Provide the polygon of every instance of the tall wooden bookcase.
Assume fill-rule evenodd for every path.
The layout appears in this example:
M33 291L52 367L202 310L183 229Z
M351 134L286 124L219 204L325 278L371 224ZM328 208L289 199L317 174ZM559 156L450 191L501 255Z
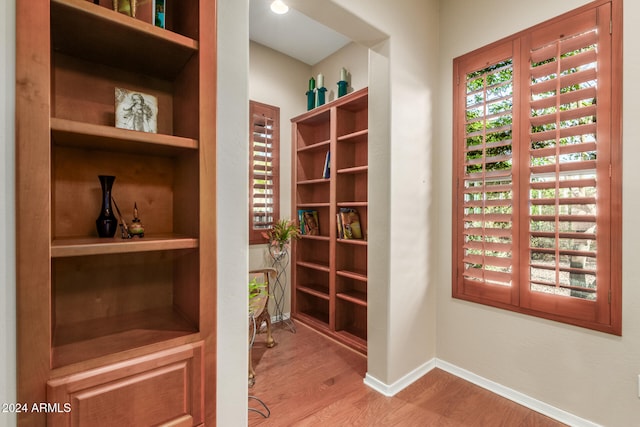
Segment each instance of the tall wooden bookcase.
M367 241L368 196L368 89L364 88L292 119L293 163L293 217L298 218L298 210L318 211L319 235L305 235L293 244L292 289L292 313L295 318L340 341L363 353L367 350ZM337 216L342 208L351 208L358 210L363 239L340 239L337 226ZM329 177L324 179L324 164L328 151L330 160Z
M216 314L215 217L216 28L215 0L167 1L166 29L114 11L112 0L89 1L85 0L17 0L16 104L17 242L18 402L29 405L17 418L21 426L215 425ZM98 238L95 223L101 208L101 191L97 175L116 175L112 193L123 215L131 222L134 202L146 229L143 239ZM115 128L114 88L124 88L158 97L157 134ZM31 405L47 402L38 412Z

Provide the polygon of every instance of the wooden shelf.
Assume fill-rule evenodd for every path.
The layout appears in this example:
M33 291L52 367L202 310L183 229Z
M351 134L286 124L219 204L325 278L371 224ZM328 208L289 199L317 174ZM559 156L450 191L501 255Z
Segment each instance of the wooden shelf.
M363 239L337 239L338 244L353 245L357 245L366 246L368 245L368 241Z
M328 125L330 120L330 110L326 107L330 104L325 104L325 105L314 109L293 118L292 121L298 122L303 125L308 126Z
M362 272L349 271L345 270L339 270L335 273L340 276L349 278L360 281L365 282L367 281L367 277L366 273Z
M326 139L326 141L319 142L309 145L300 147L297 149L298 153L303 153L312 151L323 150L328 150L330 145L330 141Z
M317 311L310 311L308 312L298 312L295 314L295 318L310 326L319 331L324 332L329 332L328 318L327 321L322 320L329 317L325 313Z
M364 129L359 131L358 131L344 135L338 136L338 141L342 142L344 141L348 141L359 138L368 136L368 129Z
M318 286L308 285L301 285L296 288L297 290L306 294L314 296L322 299L329 300L329 295L325 290Z
M52 140L55 145L107 151L112 151L143 154L165 155L169 156L178 155L186 151L197 150L199 145L198 140L194 139L175 136L135 131L57 118L51 118L51 124Z
M312 262L298 261L296 264L299 266L307 268L325 272L329 272L330 270L328 265L321 264Z
M340 292L336 293L336 297L339 299L365 307L367 306L367 294L362 292L352 291L347 292Z
M365 201L345 201L343 202L338 202L337 205L339 207L367 207L369 202Z
M165 30L106 8L95 5L85 0L51 0L52 49L56 51L94 62L138 72L166 79L175 78L189 60L199 50L197 41L173 32Z
M368 172L368 167L369 166L366 165L362 166L357 166L346 168L340 169L336 172L339 174L355 174L364 173Z
M198 239L194 238L176 235L162 235L152 236L146 235L142 238L126 239L117 238L117 236L111 239L99 238L66 238L54 240L51 245L51 257L54 258L99 255L117 254L166 250L191 249L198 247Z
M52 367L57 368L127 350L187 335L197 333L196 327L171 308L152 310L107 318L94 319L65 326L58 326L54 332L52 354Z
M330 237L325 235L300 235L301 239L312 240L325 241L329 241L330 239Z
M330 205L331 204L327 202L324 202L320 203L302 203L295 205L299 208L304 208L302 209L309 208L314 208L329 207Z
M331 180L324 178L319 178L317 179L311 179L307 180L299 181L295 184L300 185L312 185L325 184L329 184Z

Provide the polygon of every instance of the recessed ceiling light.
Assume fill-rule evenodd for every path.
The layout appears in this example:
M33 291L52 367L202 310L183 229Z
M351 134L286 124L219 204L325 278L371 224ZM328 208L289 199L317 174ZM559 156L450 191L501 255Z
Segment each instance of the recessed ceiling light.
M289 8L282 0L276 0L272 2L270 7L273 12L277 14L284 14L288 12Z

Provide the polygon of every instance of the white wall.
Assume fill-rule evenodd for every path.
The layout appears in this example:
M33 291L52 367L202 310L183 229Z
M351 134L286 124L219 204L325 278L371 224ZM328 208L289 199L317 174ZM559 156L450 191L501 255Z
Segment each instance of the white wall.
M248 125L249 121L248 88L249 51L248 40L248 1L218 0L217 9L218 40L217 135L216 159L217 175L217 285L218 289L217 306L217 426L241 426L247 424L248 416L247 405L248 351L247 342L248 320L248 293L247 282L248 260Z
M16 355L15 262L15 217L14 213L15 161L15 58L15 0L6 0L0 4L0 56L0 128L0 385L0 403L16 402ZM11 426L16 424L15 414L0 413L0 426Z
M640 192L640 169L634 164L640 153L635 125L640 109L636 100L640 98L640 90L634 80L640 73L640 45L636 42L640 37L640 3L627 0L624 4L624 126L623 263L623 337L618 337L452 299L451 294L451 197L452 61L455 57L584 4L587 0L537 0L534 6L498 0L441 0L440 69L439 136L435 142L434 173L440 178L433 201L438 207L436 238L441 247L436 279L438 287L437 348L438 358L585 419L611 427L640 426L640 399L638 395L638 375L640 371L640 294L635 267L640 249L640 233L636 225L640 203L637 196Z
M337 97L337 83L340 79L340 70L344 67L350 76L348 93L368 86L369 79L368 60L368 48L353 42L351 42L333 54L316 64L312 68L312 75L317 77L321 72L324 76L325 86L327 88L326 97L327 102L334 101Z

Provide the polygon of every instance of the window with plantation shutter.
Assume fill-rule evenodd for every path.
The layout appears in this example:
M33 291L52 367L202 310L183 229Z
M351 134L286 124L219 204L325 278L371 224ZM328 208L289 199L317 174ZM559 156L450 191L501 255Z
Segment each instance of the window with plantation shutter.
M250 142L249 211L250 215L249 222L249 244L265 243L266 239L261 234L272 227L279 214L279 108L250 100Z
M557 18L454 60L454 169L453 296L469 300L616 334L621 334L621 86L621 1L595 2Z

